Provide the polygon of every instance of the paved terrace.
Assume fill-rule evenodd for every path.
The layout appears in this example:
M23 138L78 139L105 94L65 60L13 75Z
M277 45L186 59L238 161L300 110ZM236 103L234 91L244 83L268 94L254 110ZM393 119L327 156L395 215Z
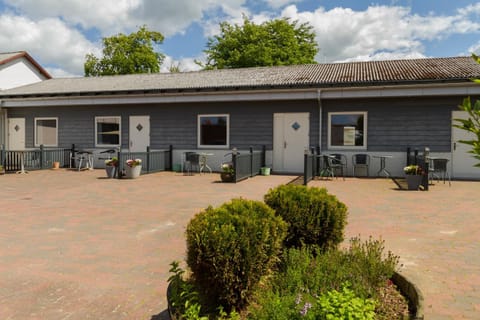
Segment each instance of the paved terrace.
M210 204L216 206L234 197L240 197L261 200L270 187L289 182L294 177L284 176L257 177L237 184L220 184L218 174L186 176L176 173L167 172L143 176L136 180L116 180L104 179L104 170L78 172L65 170L44 170L22 175L0 175L0 312L0 319L167 319L165 294L170 261L184 259L184 229L192 216ZM358 179L348 178L329 181L313 181L310 185L325 186L347 204L350 210L347 237L362 235L382 236L388 249L401 256L402 271L420 287L424 294L426 319L475 319L480 311L480 249L478 227L480 223L480 182L453 182L451 188L441 183L431 187L430 192L397 191L394 183L385 179Z

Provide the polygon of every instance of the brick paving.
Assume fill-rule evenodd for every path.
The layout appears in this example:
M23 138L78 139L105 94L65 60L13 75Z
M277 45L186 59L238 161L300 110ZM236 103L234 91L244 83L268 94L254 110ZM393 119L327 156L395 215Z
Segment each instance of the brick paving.
M62 169L31 172L26 175L0 175L0 305L0 319L167 319L165 294L170 261L184 259L184 229L192 216L210 204L216 206L235 197L261 200L269 188L291 181L291 176L260 176L235 184L218 184L219 174L209 174L189 176L168 172L146 175L134 180L107 180L103 170L77 172ZM355 235L381 237L386 240L386 247L401 257L401 271L416 283L425 295L425 319L475 319L480 311L480 250L478 225L480 221L480 182L453 182L451 187L442 183L432 186L430 192L398 191L392 181L384 179L360 179L349 178L330 181L313 181L309 185L326 187L349 206L349 223L346 230L347 238Z

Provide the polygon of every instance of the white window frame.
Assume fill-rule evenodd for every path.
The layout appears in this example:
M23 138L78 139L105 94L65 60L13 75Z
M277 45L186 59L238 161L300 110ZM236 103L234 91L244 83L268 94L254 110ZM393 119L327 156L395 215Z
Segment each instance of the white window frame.
M98 147L117 147L121 146L121 137L122 133L121 124L121 116L95 116L94 124L95 130L95 146ZM113 118L118 119L119 129L119 143L117 144L99 144L98 141L98 137L97 122L99 119L103 119L105 118Z
M349 111L347 112L328 112L328 132L327 137L328 145L328 149L337 150L367 150L367 141L368 133L367 129L368 119L368 111ZM331 120L333 115L363 115L364 119L364 125L363 146L345 146L331 145Z
M197 147L200 148L205 148L220 149L229 148L230 140L230 115L228 114L199 114L197 117ZM202 145L201 142L201 119L205 117L226 117L226 144L224 145Z
M37 138L38 140L37 133L37 121L40 120L55 120L56 124L55 137L55 144L43 144L43 145L47 147L57 147L58 145L58 117L35 117L34 120L34 145L35 147L39 147L42 143L38 143Z

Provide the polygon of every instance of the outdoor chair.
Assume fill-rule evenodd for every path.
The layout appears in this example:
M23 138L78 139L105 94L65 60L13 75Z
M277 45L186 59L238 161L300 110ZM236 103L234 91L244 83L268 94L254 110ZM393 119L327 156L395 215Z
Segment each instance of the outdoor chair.
M438 182L442 177L444 184L445 182L446 177L448 177L449 186L451 186L451 180L450 175L448 171L448 159L440 158L434 158L436 159L431 159L430 164L429 171L429 175L431 182L436 177Z
M329 155L333 157L337 160L332 161L333 163L334 170L340 170L342 175L344 178L347 173L347 157L343 154L335 153L333 154Z
M356 176L355 171L356 173L356 169L361 168L365 169L366 173L366 176L369 176L369 172L370 156L367 154L356 154L352 156L353 170L353 176Z
M344 172L343 167L343 163L335 157L331 155L322 155L323 163L323 167L320 173L320 177L336 177L335 172L336 170L340 170L343 178L345 180Z
M194 171L196 171L200 172L200 155L194 152L185 152L185 160L183 166L183 170L184 174L186 173L190 174Z

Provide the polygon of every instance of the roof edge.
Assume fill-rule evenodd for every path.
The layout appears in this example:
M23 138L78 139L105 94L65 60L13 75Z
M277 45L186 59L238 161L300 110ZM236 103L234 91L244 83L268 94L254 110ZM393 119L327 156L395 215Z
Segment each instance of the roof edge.
M23 57L25 58L37 68L40 73L44 75L47 79L52 79L52 76L30 55L25 51L19 51L18 53L6 59L0 61L0 65L5 64Z

